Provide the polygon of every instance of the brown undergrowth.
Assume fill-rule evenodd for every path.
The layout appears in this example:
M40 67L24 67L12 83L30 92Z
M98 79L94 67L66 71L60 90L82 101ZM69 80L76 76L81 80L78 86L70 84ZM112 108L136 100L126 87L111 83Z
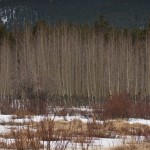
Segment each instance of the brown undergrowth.
M102 123L100 123L94 120L94 118L92 122L84 123L82 121L75 119L69 122L65 121L56 121L46 118L45 119L39 122L35 122L31 121L23 126L19 126L13 127L12 125L11 131L5 134L1 134L0 137L4 139L13 139L8 143L3 140L1 140L0 148L14 148L23 150L26 149L38 149L46 147L49 149L53 146L51 142L53 141L57 142L58 141L62 144L62 148L64 145L63 141L69 141L66 144L74 142L75 143L81 143L81 145L84 143L90 143L90 142L93 137L102 138L120 138L123 136L131 135L132 136L137 136L139 137L143 136L146 142L150 141L150 126L138 124L130 124L125 120L107 120Z
M8 143L2 140L1 141L0 148L12 148L24 150L25 149L40 149L40 148L44 149L44 146L45 148L50 150L52 146L51 143L53 141L57 142L58 141L59 141L59 145L56 146L59 147L64 147L64 145L63 141L67 141L69 142L65 143L66 147L68 143L72 141L72 142L81 143L86 143L87 138L86 133L86 124L85 124L78 120L74 120L70 122L60 121L56 121L49 119L45 119L39 122L34 122L32 121L27 124L23 126L19 126L14 128L12 127L10 132L2 135L0 137L4 139L13 139Z
M149 138L150 132L150 126L146 125L138 124L139 123L133 124L129 124L127 121L123 120L113 120L111 121L104 121L104 123L99 123L93 122L87 123L87 126L88 136L92 137L107 138L116 138L129 135L132 136L144 136L147 141L150 137Z

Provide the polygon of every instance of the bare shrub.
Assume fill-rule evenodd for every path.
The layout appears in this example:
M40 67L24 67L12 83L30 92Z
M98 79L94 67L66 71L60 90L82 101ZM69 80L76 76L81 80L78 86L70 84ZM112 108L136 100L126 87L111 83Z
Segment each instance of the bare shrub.
M126 94L117 94L115 95L114 95L111 97L109 99L104 105L104 116L107 118L129 118L132 110L131 109L132 104L130 98L129 100L129 96Z
M0 103L0 110L1 114L12 114L14 110L11 105L11 101L7 100L1 100Z
M145 118L145 119L149 118L150 112L150 102L148 101L138 101L133 105L132 110L134 110L133 113L135 113L131 116L138 118Z
M97 123L94 121L92 122L88 122L87 125L87 136L90 137L106 138L110 138L111 136L111 138L115 137L115 133L113 136L114 128L113 124L106 125L104 124Z
M14 142L13 143L16 149L22 149L20 150L27 149L32 149L37 150L35 149L40 149L42 146L40 142L40 139L35 136L35 132L31 129L30 128L28 125L27 128L23 128L23 126L20 130L19 128L16 130L12 130L11 133L14 139Z
M43 142L46 141L52 141L56 140L55 136L54 135L54 124L55 126L54 120L49 119L45 119L41 121L37 124L38 126L37 125L37 130L36 134Z

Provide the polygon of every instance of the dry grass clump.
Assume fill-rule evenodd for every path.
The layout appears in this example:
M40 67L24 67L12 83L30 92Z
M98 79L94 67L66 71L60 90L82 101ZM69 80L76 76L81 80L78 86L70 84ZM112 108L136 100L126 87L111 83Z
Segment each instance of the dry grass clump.
M110 121L106 123L106 126L108 126L108 131L109 129L109 125L112 129L113 127L114 132L115 130L117 134L122 135L129 135L142 136L146 136L150 135L150 126L137 123L133 124L129 124L128 122L121 120L118 120L114 121Z
M70 136L85 135L87 130L87 125L81 121L77 119L75 119L71 121L66 125L68 126L65 127L68 132L69 136Z
M0 141L0 148L7 148L7 143L3 141Z
M138 124L130 124L127 122L123 120L113 120L111 121L104 121L104 123L103 124L94 122L91 122L87 124L88 136L91 137L108 138L115 138L116 136L119 137L128 135L135 136L144 136L147 142L150 138L150 126L146 125Z
M57 139L54 137L54 124L55 126L54 120L49 119L45 119L43 120L38 123L37 124L36 129L36 133L35 133L37 137L41 139L43 141L53 141Z
M27 118L25 117L31 118L31 115L35 115L34 114L26 110L18 109L14 112L13 113L12 119L22 119Z
M43 147L41 143L39 138L35 137L35 132L31 130L28 128L17 128L16 130L12 129L10 133L9 134L7 133L4 138L6 139L6 141L2 140L0 143L0 148L7 149L5 148L10 149L17 149L21 150L30 149L36 150L41 148ZM10 140L11 137L12 140ZM8 137L9 135L9 138Z
M27 127L22 127L20 130L19 128L16 130L12 130L11 132L13 137L15 141L14 144L17 149L38 149L42 147L41 143L40 142L40 138L36 137L35 131L29 128L29 126Z
M12 141L13 142L9 141L11 142L7 142L4 140L0 140L0 149L4 150L5 149L16 149L15 143Z
M62 140L70 139L70 137L75 137L79 135L85 135L87 130L87 125L81 121L75 119L69 122L61 121L56 121L54 122L53 120L48 119L44 120L38 123L36 123L35 127L37 127L37 135L41 137L44 132L44 140L45 138L52 141L55 140L64 139ZM45 136L47 136L49 137L45 137Z
M12 120L11 120L7 122L3 121L4 122L0 122L0 125L5 126L5 125L10 126L19 126L29 124L25 122L15 122L13 118Z
M29 149L36 150L44 147L42 145L40 142L41 141L35 140L29 141L29 139L24 138L21 140L16 140L9 143L10 142L6 143L8 142L0 142L0 148L5 149L10 149L25 150Z

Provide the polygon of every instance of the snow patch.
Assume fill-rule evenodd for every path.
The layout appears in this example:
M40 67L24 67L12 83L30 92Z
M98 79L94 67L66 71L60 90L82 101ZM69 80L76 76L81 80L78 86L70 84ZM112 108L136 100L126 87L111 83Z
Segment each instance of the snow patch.
M127 121L131 124L133 124L137 123L150 126L150 120L142 119L131 118Z

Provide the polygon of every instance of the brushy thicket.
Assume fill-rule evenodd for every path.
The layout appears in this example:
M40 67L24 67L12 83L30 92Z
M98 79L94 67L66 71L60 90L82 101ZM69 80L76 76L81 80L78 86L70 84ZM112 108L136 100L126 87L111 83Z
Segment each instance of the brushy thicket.
M107 115L111 116L113 111L113 117L119 116L124 117L128 117L132 110L133 116L136 112L136 116L144 116L149 112L150 80L150 45L149 28L144 30L127 30L129 29L120 30L110 27L107 21L101 17L93 26L83 25L74 25L61 22L54 26L50 26L44 22L39 22L33 27L27 24L21 31L17 28L11 33L7 32L4 27L0 28L1 35L0 40L0 90L1 110L3 113L8 112L12 112L17 109L27 109L31 112L35 112L39 114L43 114L46 112L45 107L51 105L91 105L102 102L107 113L110 111ZM143 114L139 111L139 108L144 109ZM125 97L121 93L127 93ZM2 107L7 105L7 108Z

